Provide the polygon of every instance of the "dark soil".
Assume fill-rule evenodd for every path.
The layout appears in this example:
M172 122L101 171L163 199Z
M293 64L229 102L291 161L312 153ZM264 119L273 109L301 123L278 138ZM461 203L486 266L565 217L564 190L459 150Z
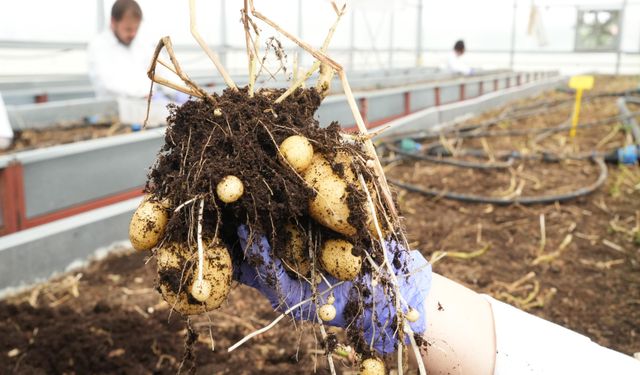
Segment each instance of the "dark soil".
M160 200L167 199L172 203L172 208L198 197L206 201L202 233L212 238L219 235L231 249L236 241L234 232L239 224L248 224L254 232L266 234L277 254L281 255L287 238L279 233L286 224L304 222L308 216L308 202L315 193L288 164L282 160L277 148L285 138L294 135L303 135L312 143L314 150L331 159L339 149L355 156L361 152L342 141L338 123L321 129L313 116L322 99L314 89L299 90L278 105L273 101L285 90L261 90L250 98L246 89L234 90L228 89L221 95L214 95L212 100L195 100L172 108L164 146L150 173L146 190ZM192 209L183 209L177 214L172 214L164 240L184 243L195 237L192 229L197 219ZM244 193L238 201L226 205L215 194L217 183L229 174L238 177L244 185ZM365 196L349 194L356 199L354 206L362 207ZM229 229L220 235L214 232L217 225ZM363 219L359 226L366 227ZM365 218L364 213L357 218Z
M232 353L227 353L226 349L245 335L267 324L276 317L269 303L253 289L238 285L232 291L227 304L206 316L192 317L190 324L194 331L193 360L185 350L185 342L189 336L187 322L175 312L171 313L169 307L151 287L156 276L154 260L145 265L144 255L137 253L127 253L119 255L113 255L82 270L80 280L74 281L80 273L70 274L34 288L22 294L0 302L0 374L165 374L188 373L193 366L196 374L308 374L313 368L317 357L318 374L328 374L319 332L315 335L309 324L302 326L286 319L270 331L251 340ZM215 351L211 350L210 330L215 342Z

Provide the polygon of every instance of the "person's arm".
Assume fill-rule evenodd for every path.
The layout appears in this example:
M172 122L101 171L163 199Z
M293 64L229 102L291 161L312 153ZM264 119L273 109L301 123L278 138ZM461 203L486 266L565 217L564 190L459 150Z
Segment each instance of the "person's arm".
M432 277L431 291L426 301L427 327L424 337L430 345L424 357L429 374L461 374L490 375L494 373L495 352L496 354L493 316L489 302L481 295L453 281L434 273Z
M439 275L433 274L430 294L426 301L428 326L424 336L430 345L424 358L430 374L493 374L497 375L528 374L609 374L625 375L640 374L640 362L634 358L601 346L593 342L587 337L487 296L479 294Z

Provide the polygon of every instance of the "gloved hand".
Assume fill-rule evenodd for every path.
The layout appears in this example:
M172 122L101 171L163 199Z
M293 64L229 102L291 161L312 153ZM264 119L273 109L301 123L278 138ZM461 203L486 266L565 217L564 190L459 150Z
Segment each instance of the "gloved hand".
M382 354L393 353L398 339L395 335L395 328L392 323L396 316L394 303L388 294L383 293L383 287L379 283L374 287L371 282L371 275L367 275L352 281L345 282L333 289L332 293L335 299L336 317L325 324L343 328L355 324L363 329L365 342ZM292 278L287 274L280 259L272 257L270 246L264 235L253 239L250 247L247 243L249 234L246 226L239 226L238 234L245 258L236 276L240 282L255 288L268 298L274 308L282 312L312 296L312 286L306 281ZM418 319L411 323L407 322L415 333L423 334L426 329L425 301L431 285L431 266L418 251L408 251L394 241L385 242L388 260L393 264L407 264L407 270L401 270L392 265L398 280L400 293L408 305L419 313ZM312 300L291 311L291 315L296 319L318 321L316 313L316 305ZM354 318L344 317L346 305L355 303L365 306L363 313ZM316 285L319 296L318 306L323 305L331 293L321 294L330 288L324 281ZM356 289L356 285L369 289L371 294L362 300ZM324 275L332 286L340 281L328 275ZM394 254L398 254L399 263L392 262ZM405 304L401 309L406 313L408 309ZM375 323L371 317L375 311Z

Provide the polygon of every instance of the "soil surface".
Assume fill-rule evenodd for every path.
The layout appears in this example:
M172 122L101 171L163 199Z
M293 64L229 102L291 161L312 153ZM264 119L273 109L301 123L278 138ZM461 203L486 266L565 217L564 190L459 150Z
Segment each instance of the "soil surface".
M19 131L15 131L12 145L7 150L0 150L0 155L21 151L41 148L87 140L112 136L119 134L124 134L132 132L131 127L116 122L112 123L88 124L78 124L60 125L43 129L30 129Z
M610 165L607 183L593 194L569 202L538 206L471 204L397 190L412 245L434 261L434 271L593 338L599 343L627 353L640 352L640 235L640 171L636 166L621 167ZM153 287L157 277L154 259L146 260L145 255L125 250L76 272L69 273L0 302L0 374L173 374L194 372L198 374L290 374L327 373L319 336L308 324L300 330L288 319L229 354L226 349L245 335L270 323L276 316L266 299L250 288L235 284L224 307L189 322L196 334L190 337L187 323L170 309ZM482 171L423 162L407 161L386 167L389 177L436 189L501 197L539 195L569 191L594 181L598 170L589 160L565 160L552 164L529 159L503 171ZM565 132L552 134L540 140L532 137L489 137L459 141L450 135L445 137L455 150L484 149L488 152L544 150L559 154L605 150L628 143L628 135L613 124L578 130L577 143L571 144ZM572 104L546 107L519 120L504 120L486 131L558 126L569 118ZM479 116L466 125L498 116L534 110L522 107L543 101L572 99L568 93L552 92ZM617 114L614 97L584 102L581 124ZM598 78L595 91L620 90L638 84L630 79ZM194 340L194 360L184 349L186 338ZM337 361L341 374L355 373L355 368ZM458 253L470 253L472 257L464 260ZM479 160L461 155L463 160Z
M304 374L312 372L317 353L319 374L325 366L324 351L315 340L313 330L308 325L301 331L297 331L293 323L285 319L270 331L255 338L230 354L226 349L249 333L266 325L277 316L266 299L253 289L240 285L234 286L227 303L220 309L188 322L196 333L193 349L195 360L183 360L185 340L188 332L187 323L176 312L170 313L170 308L153 287L157 277L154 259L148 262L143 253L133 253L127 250L73 273L35 287L24 293L0 302L0 374L160 374L192 373L194 367L196 374Z
M607 182L594 193L565 203L526 206L520 205L502 206L466 203L399 190L398 196L412 246L418 248L434 262L434 270L471 288L522 308L529 312L584 334L600 344L630 354L640 351L640 169L636 166L609 165ZM511 168L496 170L479 170L412 160L387 165L388 177L435 190L496 197L523 197L567 193L595 182L600 171L590 160L562 160L552 163L535 160L516 160ZM540 137L540 133L518 136L459 139L454 135L444 135L444 141L454 154L469 149L479 149L495 155L516 150L523 153L547 152L554 155L591 154L594 150L604 153L633 142L620 121L615 119L602 125L578 129L574 143L568 136L568 130ZM484 133L554 127L568 122L572 112L572 95L560 92L548 92L535 98L523 100L467 121L466 126L499 116L517 116L528 112L524 118L499 120L496 125L482 129ZM617 97L601 97L584 101L579 124L586 124L618 115ZM596 87L587 95L638 88L638 79L626 77L596 77ZM443 253L476 252L483 254L469 259L449 255L435 262ZM531 108L533 103L562 101L561 105L548 105ZM460 156L458 159L486 163L490 160ZM630 111L640 111L640 106L629 105Z

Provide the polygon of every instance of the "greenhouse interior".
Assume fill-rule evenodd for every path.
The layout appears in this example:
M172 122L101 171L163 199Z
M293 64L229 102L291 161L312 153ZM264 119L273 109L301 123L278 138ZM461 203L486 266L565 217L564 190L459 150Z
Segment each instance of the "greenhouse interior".
M453 374L474 375L565 374L640 375L640 0L512 0L435 2L426 0L68 0L64 2L24 0L2 2L0 16L0 374Z

